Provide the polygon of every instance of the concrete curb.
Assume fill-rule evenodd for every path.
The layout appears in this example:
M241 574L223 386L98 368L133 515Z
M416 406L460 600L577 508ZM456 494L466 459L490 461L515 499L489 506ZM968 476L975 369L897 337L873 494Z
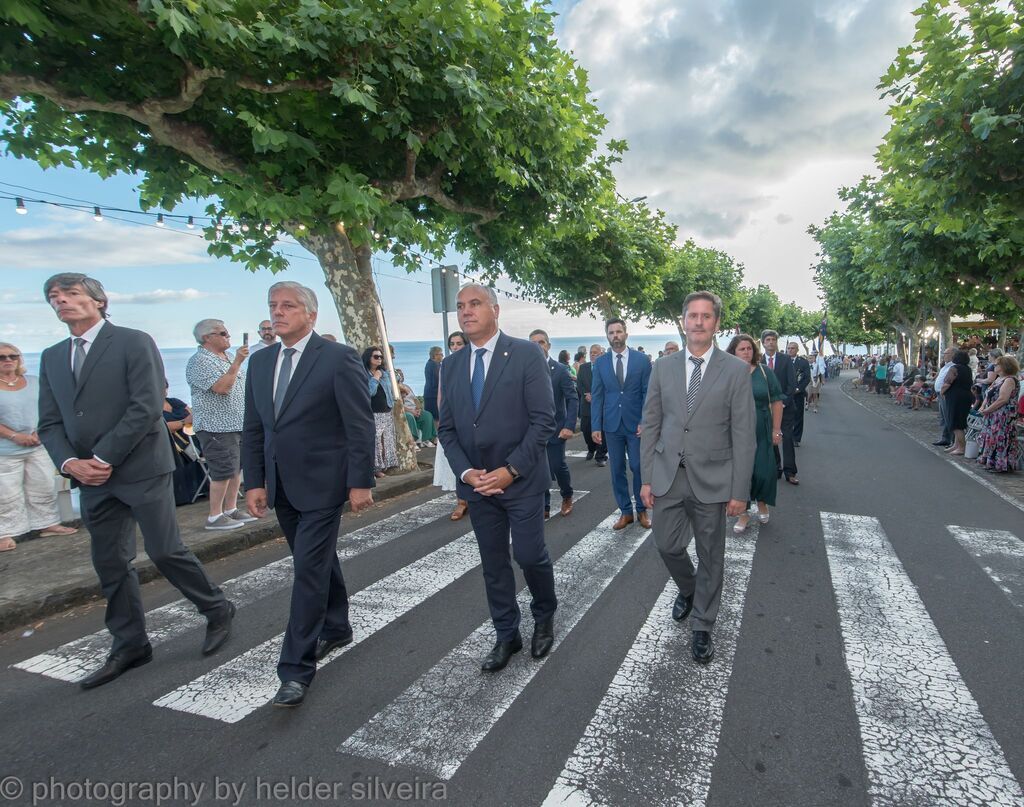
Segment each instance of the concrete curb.
M88 581L82 580L58 586L43 598L0 604L0 634L7 631L86 603L102 599L102 592L94 577ZM282 536L276 521L272 516L267 522L225 533L213 533L209 539L189 546L203 563L232 555ZM379 503L430 486L433 480L433 469L427 469L380 480L374 492L374 502ZM141 584L162 577L149 557L141 557L134 564Z

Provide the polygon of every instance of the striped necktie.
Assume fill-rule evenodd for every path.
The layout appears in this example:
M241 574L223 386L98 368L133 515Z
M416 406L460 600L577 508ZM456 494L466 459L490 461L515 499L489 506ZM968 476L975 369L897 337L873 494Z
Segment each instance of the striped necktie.
M689 360L694 366L690 374L687 392L687 408L688 412L692 412L696 397L698 393L701 381L702 372L701 367L706 359L690 356Z

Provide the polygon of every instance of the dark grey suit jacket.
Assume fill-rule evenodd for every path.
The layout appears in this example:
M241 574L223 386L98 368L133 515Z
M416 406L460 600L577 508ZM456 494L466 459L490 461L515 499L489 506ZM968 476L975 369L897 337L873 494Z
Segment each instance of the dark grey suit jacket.
M113 466L109 480L99 487L114 491L117 487L173 472L175 465L162 414L165 384L164 369L157 346L148 334L105 322L88 352L77 385L71 370L72 340L68 338L44 350L40 364L39 436L58 470L67 459L98 457Z

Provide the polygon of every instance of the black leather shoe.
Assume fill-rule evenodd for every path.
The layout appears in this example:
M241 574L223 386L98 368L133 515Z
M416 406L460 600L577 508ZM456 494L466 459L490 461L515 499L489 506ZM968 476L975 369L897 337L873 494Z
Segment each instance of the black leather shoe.
M227 614L219 618L210 620L207 625L206 634L201 653L205 656L211 654L220 648L227 640L230 634L232 624L236 611L234 603L227 601L228 610Z
M288 708L300 706L302 704L309 686L297 681L287 681L282 683L272 701L272 705L276 707Z
M531 643L531 656L536 659L542 658L548 654L553 645L553 618L536 624Z
M672 616L675 621L681 621L687 617L691 612L693 600L693 596L687 597L680 592L677 597L673 605Z
M319 661L336 649L349 644L353 641L353 632L351 627L346 634L334 639L329 640L321 639L317 640L315 651L315 659Z
M105 664L99 669L81 680L79 684L83 691L98 687L113 681L129 669L139 667L150 662L153 656L151 644L148 642L140 648L126 650L110 654Z
M702 664L706 664L712 660L714 653L714 648L710 632L706 631L694 631L693 636L692 653L695 661Z
M607 465L607 461L606 457L601 459L597 459L595 464L599 467L604 467Z
M514 640L505 642L498 641L490 653L485 659L481 666L481 670L485 672L495 672L499 671L505 667L513 654L519 652L522 648L522 638L518 633Z
M586 460L589 461L593 460L595 456L595 452L593 451L588 451L586 456Z
M546 520L550 519L550 509L545 507L544 512L544 519Z
M940 440L941 441L936 441L931 444L935 446L947 447L953 444L952 443Z

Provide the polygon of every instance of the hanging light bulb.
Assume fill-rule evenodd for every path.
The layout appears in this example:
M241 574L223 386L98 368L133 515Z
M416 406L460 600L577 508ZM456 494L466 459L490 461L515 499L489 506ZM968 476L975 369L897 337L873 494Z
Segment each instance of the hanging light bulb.
M98 222L103 221L103 217L99 206L94 206L94 220Z
M305 231L307 226L303 223L299 223L297 229L300 231Z
M23 199L20 197L16 197L16 213L20 215L24 215L28 212Z
M215 226L216 231L221 232L223 231L224 227L222 220L219 217L216 221Z
M194 229L195 225L193 216L189 214L186 225L188 229Z
M241 226L241 230L244 234L249 232L249 228L248 224L244 223Z
M159 227L165 227L164 217L162 213L158 213L157 218L156 225Z

